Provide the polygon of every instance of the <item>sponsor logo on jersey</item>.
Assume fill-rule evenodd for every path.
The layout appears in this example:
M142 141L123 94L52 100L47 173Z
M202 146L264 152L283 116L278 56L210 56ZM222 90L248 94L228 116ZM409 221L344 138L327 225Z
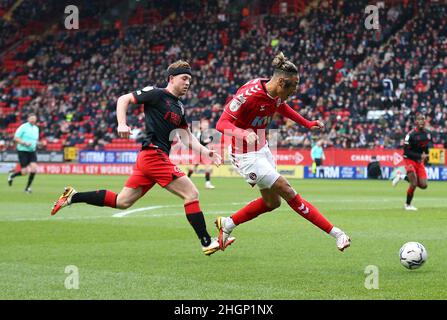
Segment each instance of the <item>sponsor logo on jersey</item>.
M257 127L266 125L271 122L272 117L270 116L266 116L262 117L258 116L252 121L251 126L253 127Z
M170 111L165 114L164 119L170 122L176 126L179 126L182 120L181 116L173 112Z

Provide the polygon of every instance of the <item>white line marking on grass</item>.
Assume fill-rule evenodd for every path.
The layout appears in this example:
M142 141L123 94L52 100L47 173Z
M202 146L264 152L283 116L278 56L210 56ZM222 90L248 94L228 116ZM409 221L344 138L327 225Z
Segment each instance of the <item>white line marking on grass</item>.
M178 206L166 205L158 205L156 206L152 206L135 209L123 211L117 213L112 216L115 217L123 217L136 212L147 211L163 208L173 207L177 207Z
M173 208L177 207L180 208L184 206L182 205L155 205L157 206L152 206L134 209L130 210L122 211L113 215L113 217L124 217L133 213L138 212L148 211L165 208ZM245 202L233 202L235 203L231 203L231 205L237 205L248 204ZM157 214L153 215L149 215L152 216L156 216L173 215L171 214ZM211 204L214 205L220 206L223 204Z

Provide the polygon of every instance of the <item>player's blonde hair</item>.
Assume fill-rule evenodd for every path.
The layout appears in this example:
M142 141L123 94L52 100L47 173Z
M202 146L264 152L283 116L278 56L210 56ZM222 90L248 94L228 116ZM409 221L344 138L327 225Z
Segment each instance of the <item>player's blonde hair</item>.
M172 69L184 68L191 69L191 68L188 62L183 60L179 60L175 62L168 66L168 71Z
M295 64L290 61L286 58L282 52L279 52L275 57L272 64L275 70L274 73L275 74L281 73L285 75L295 74L295 76L298 72L298 69Z

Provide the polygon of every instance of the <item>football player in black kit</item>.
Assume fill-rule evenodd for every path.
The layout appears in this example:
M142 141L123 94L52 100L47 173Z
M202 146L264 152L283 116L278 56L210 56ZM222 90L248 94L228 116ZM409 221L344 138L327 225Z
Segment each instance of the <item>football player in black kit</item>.
M425 129L426 117L422 114L417 114L415 121L415 128L406 135L404 145L404 154L403 154L406 172L406 175L397 173L391 185L396 186L400 180L405 180L409 182L409 187L407 191L407 198L404 207L405 210L414 211L418 209L411 204L414 194L416 188L425 189L427 188L427 174L425 168L425 164L428 160L428 150L432 143L431 140L431 134Z
M194 165L188 169L188 177L191 177L193 173L197 171L199 165L202 164L204 165L205 173L205 189L216 189L211 183L211 178L212 166L211 168L212 163L210 162L208 157L201 157L196 159L196 163L192 164ZM209 125L207 121L202 121L198 130L193 132L196 137L203 146L207 146L209 144L213 141L213 136L206 133Z
M188 126L183 105L179 98L187 93L191 80L191 67L186 61L180 60L167 67L168 84L166 88L158 88L149 86L137 91L120 96L117 102L118 135L122 138L128 138L131 130L126 121L126 114L129 104L144 104L145 123L147 136L138 155L132 174L128 179L123 188L118 194L108 190L101 190L86 192L78 192L72 187L66 187L64 192L54 206L51 215L55 214L62 208L74 203L86 203L91 205L125 209L130 207L157 183L162 187L181 198L184 202L184 207L187 219L201 242L202 250L205 255L210 255L219 250L219 244L216 238L211 238L207 231L205 220L199 204L199 192L192 182L169 158L173 130L181 129L185 130L178 136L186 136L188 141L182 141L186 145L202 155L208 156L215 165L220 165L222 160L220 155L202 145L192 134Z

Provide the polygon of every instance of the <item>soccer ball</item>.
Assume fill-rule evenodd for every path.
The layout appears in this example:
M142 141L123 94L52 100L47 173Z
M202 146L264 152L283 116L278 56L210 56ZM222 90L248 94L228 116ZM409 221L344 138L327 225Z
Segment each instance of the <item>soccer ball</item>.
M415 269L419 268L426 262L427 258L427 252L425 248L421 243L415 242L408 242L403 245L400 250L399 255L401 264L408 269Z

